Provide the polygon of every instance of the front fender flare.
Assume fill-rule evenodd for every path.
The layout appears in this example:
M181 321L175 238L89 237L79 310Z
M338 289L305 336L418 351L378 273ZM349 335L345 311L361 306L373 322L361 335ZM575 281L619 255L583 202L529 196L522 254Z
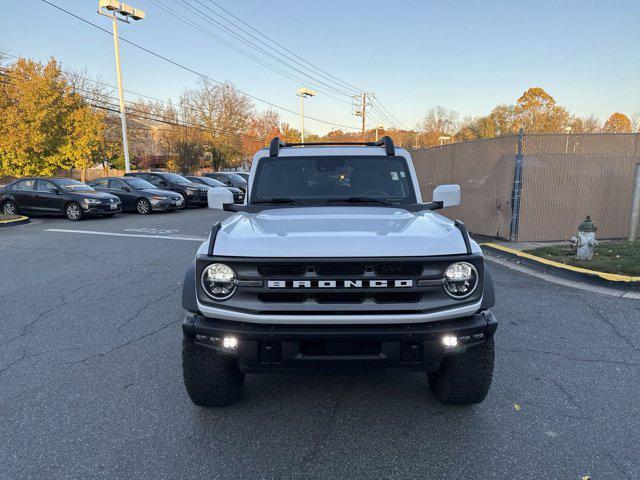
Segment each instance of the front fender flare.
M196 283L195 274L195 259L189 266L185 274L182 291L182 305L185 310L195 313L199 313L199 310L197 302Z
M481 309L487 309L493 307L495 304L495 296L494 287L490 270L485 262L484 269L483 294Z

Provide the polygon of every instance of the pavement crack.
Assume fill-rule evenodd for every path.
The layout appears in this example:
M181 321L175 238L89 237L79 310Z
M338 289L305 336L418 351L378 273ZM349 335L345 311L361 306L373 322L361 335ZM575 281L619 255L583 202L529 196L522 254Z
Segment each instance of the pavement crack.
M536 353L560 357L569 360L582 363L599 363L612 364L636 367L640 365L640 363L632 362L627 362L615 360L587 358L576 357L558 352L532 348L516 349L509 349L502 347L496 347L496 350L498 350L510 353Z
M326 439L332 432L335 426L335 418L352 386L357 374L353 374L348 380L345 386L337 395L329 413L320 431L314 440L310 454L304 456L299 467L303 470L306 465L313 464L317 455L324 444Z
M636 352L640 352L640 349L632 341L619 331L616 327L606 316L606 315L588 302L584 300L584 304L596 315L596 317L600 320L607 325L614 333L617 337L630 347Z
M100 353L88 356L79 360L61 363L57 365L70 365L83 363L90 360L97 358L103 357L109 355L114 352L127 346L147 338L163 331L173 325L181 321L182 320L175 320L163 325L159 328L140 336L127 341L121 344L116 345L108 350Z

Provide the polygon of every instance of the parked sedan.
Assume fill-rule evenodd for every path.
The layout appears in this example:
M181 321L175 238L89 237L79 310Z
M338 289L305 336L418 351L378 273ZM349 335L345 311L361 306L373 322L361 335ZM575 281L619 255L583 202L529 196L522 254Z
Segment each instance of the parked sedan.
M109 193L118 196L122 203L122 209L125 211L134 211L140 214L147 214L157 210L174 210L182 207L184 203L182 196L172 191L158 189L152 184L139 178L131 177L106 177L95 180L89 184L97 190Z
M122 210L121 203L118 197L105 192L99 192L86 184L75 180L63 178L24 178L13 182L5 187L0 198L0 203L3 213L10 215L19 213L44 214L63 214L70 220L77 221L88 215L98 215L110 217Z
M172 191L182 196L184 201L184 207L189 206L207 206L207 193L209 188L203 185L197 185L192 182L181 175L175 173L165 172L132 172L125 174L125 177L133 177L145 180L152 184L156 188Z
M244 191L238 188L228 186L219 181L212 178L200 176L186 176L186 178L196 184L200 184L205 185L212 188L225 188L230 191L233 195L234 203L243 203L245 195Z

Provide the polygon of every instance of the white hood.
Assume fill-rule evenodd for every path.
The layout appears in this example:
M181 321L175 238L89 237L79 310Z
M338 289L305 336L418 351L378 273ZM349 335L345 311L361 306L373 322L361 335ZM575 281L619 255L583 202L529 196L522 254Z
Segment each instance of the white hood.
M466 247L461 233L449 219L430 211L412 212L402 209L362 206L330 206L324 207L283 208L264 210L259 213L238 213L224 220L215 242L214 255L245 257L306 257L310 258L329 257L406 257L466 254ZM480 252L479 247L472 241L473 252Z

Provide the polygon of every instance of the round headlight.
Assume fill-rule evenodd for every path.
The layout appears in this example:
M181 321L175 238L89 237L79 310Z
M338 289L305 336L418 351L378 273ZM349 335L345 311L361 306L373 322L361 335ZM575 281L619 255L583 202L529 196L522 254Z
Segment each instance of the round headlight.
M228 266L224 264L216 263L208 266L203 271L201 279L202 286L205 292L213 299L219 301L229 299L235 292L237 282L235 272Z
M447 294L452 297L458 299L462 299L471 295L477 286L478 282L478 272L473 264L466 262L458 262L448 266L445 272L445 283L444 287Z

